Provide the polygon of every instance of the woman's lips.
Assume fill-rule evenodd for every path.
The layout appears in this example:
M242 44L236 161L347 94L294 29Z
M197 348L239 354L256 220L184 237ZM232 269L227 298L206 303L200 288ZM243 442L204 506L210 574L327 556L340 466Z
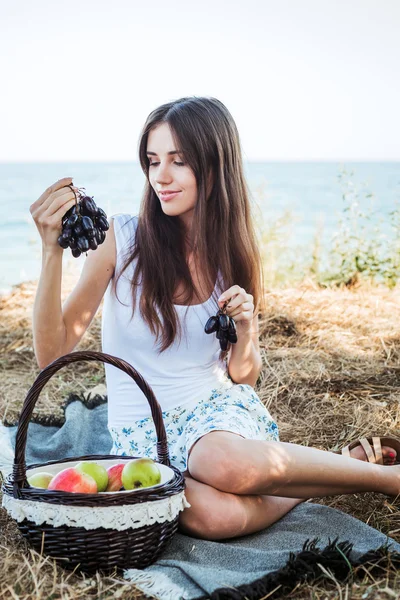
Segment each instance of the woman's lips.
M160 192L160 194L161 200L166 201L168 201L175 197L176 195L180 193L179 191L177 192L166 194Z

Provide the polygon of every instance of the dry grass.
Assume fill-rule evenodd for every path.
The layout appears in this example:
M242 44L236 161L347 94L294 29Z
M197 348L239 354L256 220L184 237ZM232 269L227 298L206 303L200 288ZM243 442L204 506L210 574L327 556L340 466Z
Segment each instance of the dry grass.
M310 279L297 286L267 290L266 295L268 309L261 322L261 345L264 368L255 390L278 422L281 440L334 451L360 436L398 434L400 366L400 289L391 290L365 282L348 289L320 289ZM0 509L0 526L2 533L0 548L0 598L42 599L59 598L142 598L141 594L119 576L90 578L67 572L28 547L4 509ZM37 282L28 282L15 287L9 295L0 299L0 344L2 383L0 394L0 420L13 422L17 419L27 392L39 372L32 348L32 311ZM333 579L320 585L300 585L290 598L331 599L335 598L374 599L399 598L400 581L393 568L377 579L365 566L357 582L342 587ZM314 502L334 507L354 516L400 542L400 505L394 505L382 495L370 493L317 498ZM53 377L42 393L34 413L63 415L60 405L70 391L84 391L104 382L104 365L92 363L76 364L70 369L61 371ZM101 307L77 349L101 350L100 336ZM76 275L63 279L63 299L67 296L76 281Z

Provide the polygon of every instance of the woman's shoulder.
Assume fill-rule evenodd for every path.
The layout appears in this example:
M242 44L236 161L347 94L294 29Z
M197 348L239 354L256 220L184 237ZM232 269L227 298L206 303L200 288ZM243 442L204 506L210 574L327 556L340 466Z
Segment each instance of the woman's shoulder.
M132 243L135 238L138 219L138 215L127 213L116 213L109 216L109 220L113 225L114 249L113 247L114 265L114 269L120 260L125 259L125 256L130 254Z
M116 213L112 215L110 215L110 219L113 219L114 223L114 229L116 226L120 228L124 226L128 223L136 228L138 220L138 215L137 215L130 213Z
M120 239L124 242L132 239L135 235L136 230L138 221L138 216L130 213L116 213L110 216L110 222L112 218L114 229L114 233L116 240Z

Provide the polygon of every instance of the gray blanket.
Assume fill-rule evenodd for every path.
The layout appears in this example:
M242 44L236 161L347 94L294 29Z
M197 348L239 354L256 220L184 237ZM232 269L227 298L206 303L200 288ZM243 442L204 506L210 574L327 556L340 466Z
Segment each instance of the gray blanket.
M131 569L124 571L124 577L149 596L162 600L224 599L228 598L257 600L269 594L270 599L285 596L298 582L306 580L310 582L330 577L329 572L338 580L344 582L354 571L354 567L368 562L370 568L383 569L389 561L400 569L400 544L361 521L338 510L306 501L297 506L272 526L255 534L217 542L201 540L177 532L161 557L157 562L143 570ZM26 465L77 456L110 453L112 442L107 426L107 397L87 398L70 395L64 406L65 422L48 419L30 423L28 429L26 456ZM0 423L0 469L5 475L12 471L17 424Z

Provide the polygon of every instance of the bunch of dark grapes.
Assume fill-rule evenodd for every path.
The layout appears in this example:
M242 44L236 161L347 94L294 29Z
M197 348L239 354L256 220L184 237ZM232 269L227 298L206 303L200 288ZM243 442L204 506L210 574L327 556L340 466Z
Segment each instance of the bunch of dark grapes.
M205 326L205 333L210 334L216 331L216 336L219 341L221 350L226 352L228 343L229 342L233 344L237 342L237 336L236 327L234 319L226 314L226 307L229 301L226 301L222 309L219 309L216 316L209 317Z
M78 257L84 252L86 253L89 249L96 250L98 246L104 242L109 225L106 214L102 209L97 206L92 197L87 196L79 190L79 200L73 189L77 203L67 211L62 219L62 232L58 239L58 243L63 249L70 248L73 256Z

